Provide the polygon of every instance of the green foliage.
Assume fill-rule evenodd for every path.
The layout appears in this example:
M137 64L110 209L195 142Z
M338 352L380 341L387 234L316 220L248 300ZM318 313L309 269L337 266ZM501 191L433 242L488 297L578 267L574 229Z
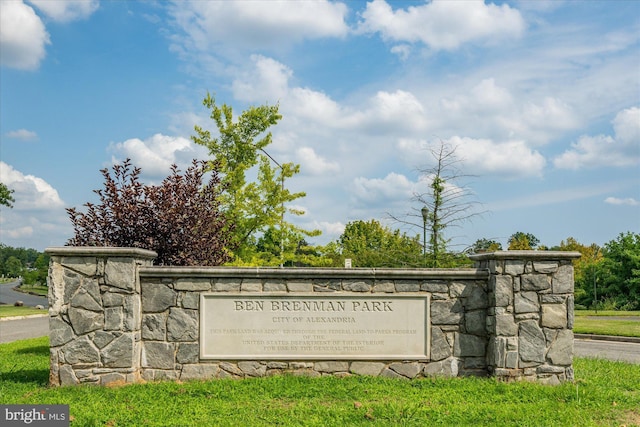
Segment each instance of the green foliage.
M411 267L424 266L424 257L419 236L411 237L397 230L392 230L382 225L377 220L363 221L359 220L348 223L338 241L341 251L342 259L351 258L353 267Z
M310 231L304 230L284 221L285 213L301 216L302 212L286 208L285 204L305 196L304 192L291 193L285 186L285 180L300 172L300 166L292 163L280 164L264 150L272 141L272 134L267 130L272 126L276 125L282 116L278 112L278 105L272 106L266 105L248 108L234 121L233 109L225 104L218 106L214 98L208 94L203 102L204 106L211 110L210 118L215 122L219 135L213 138L210 131L195 126L196 136L191 137L194 142L207 147L222 176L225 191L220 195L219 200L228 222L235 226L232 238L236 262L245 263L262 256L256 252L256 246L261 235L272 232L276 226L279 234L276 239L290 250L298 244L300 235L308 236L317 235L319 231ZM257 180L252 182L248 181L248 171L257 169Z
M632 310L640 310L640 234L628 232L619 235L616 239L612 240L604 245L602 262L598 269L599 274L598 291L599 298L603 300L612 299L615 309Z
M14 192L14 190L8 188L4 183L0 182L0 205L3 205L9 207L13 207L13 202L15 202L15 200L12 195Z
M519 231L510 236L508 243L508 250L531 250L536 249L540 242L539 239L530 233L526 233Z
M15 248L0 244L0 275L8 277L23 277L23 283L30 284L46 284L47 274L48 274L49 256L34 249Z
M482 238L478 240L472 245L470 249L472 253L492 252L497 251L501 251L502 247L501 243L490 239Z

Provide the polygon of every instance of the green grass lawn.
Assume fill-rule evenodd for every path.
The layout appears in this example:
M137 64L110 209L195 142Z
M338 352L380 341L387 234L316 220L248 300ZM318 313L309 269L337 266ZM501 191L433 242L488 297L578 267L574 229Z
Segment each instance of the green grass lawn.
M48 287L45 285L30 285L24 284L19 287L19 291L23 292L38 295L47 297L48 293Z
M640 312L636 311L598 311L597 318L594 310L575 310L574 333L590 334L619 336L640 337Z
M40 310L36 309L32 307L25 307L27 306L18 307L11 305L0 305L0 318L6 317L23 316L39 314L44 315L48 315L48 309Z
M575 359L576 382L556 386L545 386L523 382L505 383L483 378L429 379L408 381L356 376L342 378L330 377L314 378L283 376L241 380L217 380L201 382L138 384L112 388L92 386L51 388L47 386L49 349L47 337L0 345L0 404L69 404L74 426L336 426L352 425L395 426L461 425L482 426L613 426L640 424L640 365L587 359Z

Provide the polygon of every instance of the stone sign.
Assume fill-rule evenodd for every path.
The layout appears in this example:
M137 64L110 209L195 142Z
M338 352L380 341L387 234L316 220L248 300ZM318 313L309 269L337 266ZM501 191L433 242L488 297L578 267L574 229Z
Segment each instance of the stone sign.
M200 303L200 359L265 360L274 359L316 360L427 360L430 353L430 295L374 296L337 294L316 296L304 295L268 295L252 296L245 294L202 293Z

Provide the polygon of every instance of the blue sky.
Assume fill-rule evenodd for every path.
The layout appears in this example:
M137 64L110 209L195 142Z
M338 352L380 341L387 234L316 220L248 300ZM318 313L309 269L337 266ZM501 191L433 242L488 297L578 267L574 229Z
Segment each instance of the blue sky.
M505 243L517 230L533 234L550 247L571 236L583 243L604 244L626 231L640 232L640 1L389 2L197 1L110 1L0 0L0 180L15 191L13 209L1 207L0 242L12 246L41 249L63 245L73 232L65 209L97 201L93 191L103 186L100 170L128 157L143 170L146 182L157 182L167 175L172 162L185 167L194 158L207 159L207 151L189 141L194 125L216 130L201 102L208 91L239 113L250 105L279 103L283 119L273 130L274 142L267 150L278 162L299 162L302 173L284 183L292 190L308 193L295 204L307 213L287 219L324 233L311 242L322 244L337 238L348 221L375 218L395 228L388 214L399 216L421 209L411 196L427 191L429 178L420 172L434 165L428 149L442 142L455 145L461 171L474 177L456 185L466 184L485 213L446 232L458 249L485 237ZM411 234L421 234L421 228L402 228Z

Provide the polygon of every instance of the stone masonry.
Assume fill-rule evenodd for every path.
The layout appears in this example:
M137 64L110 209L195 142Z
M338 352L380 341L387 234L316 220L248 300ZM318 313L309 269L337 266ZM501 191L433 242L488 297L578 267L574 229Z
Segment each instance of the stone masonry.
M535 380L552 384L573 379L573 271L571 260L580 254L564 252L507 251L472 256L477 266L469 269L374 269L153 267L154 252L129 248L63 247L46 249L51 256L49 278L51 385L130 383L141 381L258 377L286 373L311 376L332 375L373 375L409 379L440 375L446 376L491 375L499 378ZM431 338L429 359L400 361L368 360L200 360L200 294L204 292L215 292L258 295L336 293L343 295L430 294Z

